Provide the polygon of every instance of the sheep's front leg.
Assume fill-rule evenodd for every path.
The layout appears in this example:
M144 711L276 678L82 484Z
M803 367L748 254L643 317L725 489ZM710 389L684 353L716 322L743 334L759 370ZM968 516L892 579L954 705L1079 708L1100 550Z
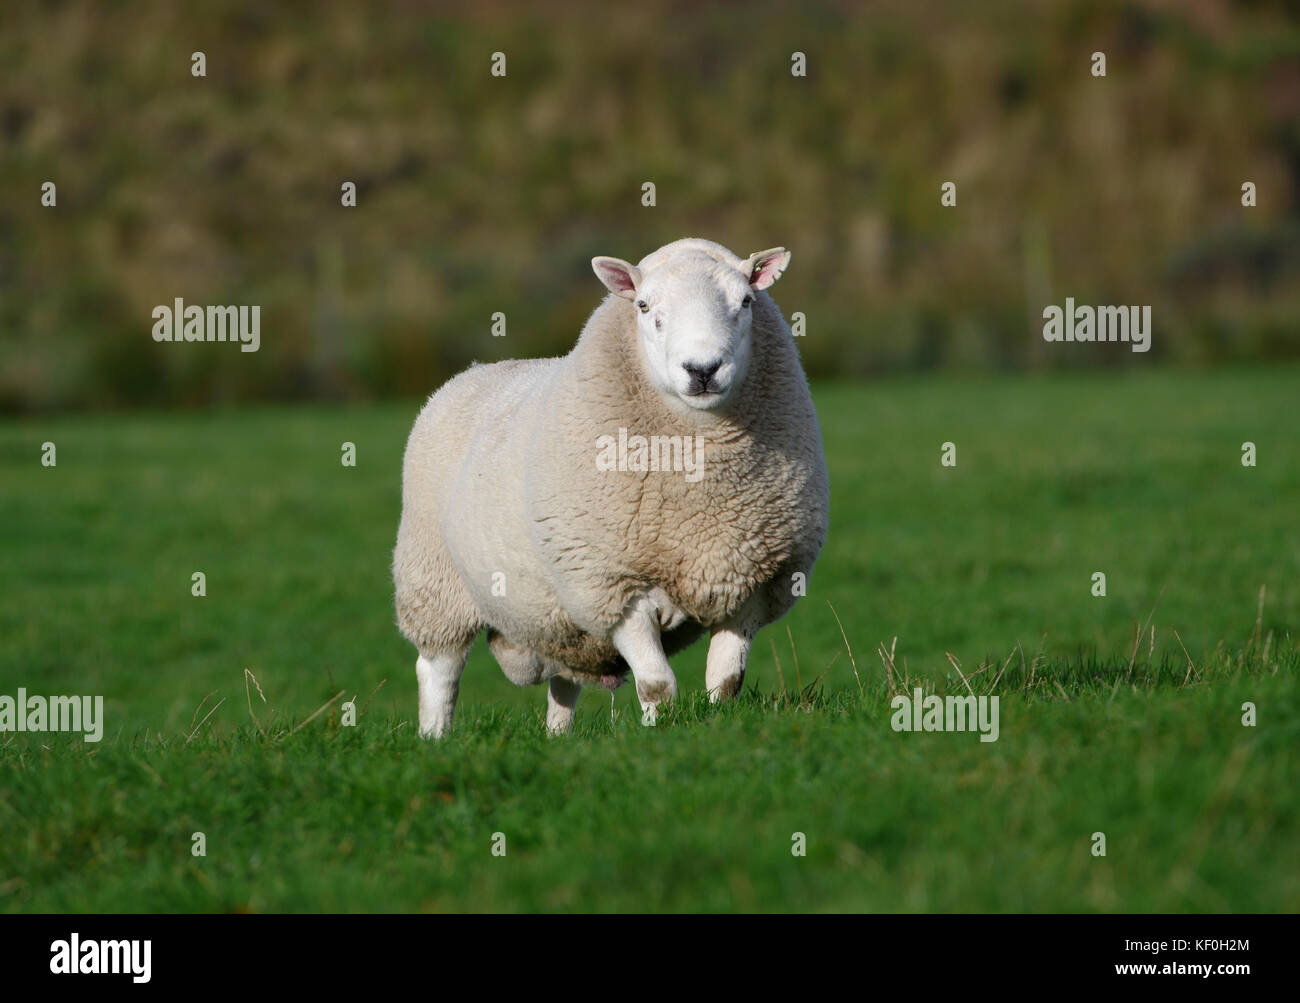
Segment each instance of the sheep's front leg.
M549 681L548 694L547 727L549 734L556 735L567 733L571 729L576 710L576 706L581 690L581 685L561 676L553 676Z
M677 682L662 648L658 607L648 597L642 597L631 604L611 632L611 641L631 668L643 714L642 723L650 726L656 724L658 704L676 698Z
M707 655L705 683L710 702L715 703L727 700L737 695L742 687L749 652L755 635L762 625L756 611L755 603L752 599L731 619L713 628Z
M442 738L450 728L458 695L459 681L467 660L469 652L468 646L463 652L432 652L427 655L421 653L416 665L419 711L419 735L423 738Z

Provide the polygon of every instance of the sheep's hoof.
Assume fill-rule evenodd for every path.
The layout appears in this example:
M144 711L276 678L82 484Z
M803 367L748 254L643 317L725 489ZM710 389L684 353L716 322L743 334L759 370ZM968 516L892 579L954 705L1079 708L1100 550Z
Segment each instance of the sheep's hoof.
M560 737L570 734L572 731L575 713L571 707L559 707L552 705L547 714L546 721L546 730L549 737Z
M742 672L741 674L724 679L715 687L709 691L709 701L714 704L727 701L737 696L742 688L744 676Z
M677 689L675 679L669 675L666 679L654 678L647 680L640 680L636 682L637 695L643 709L642 723L646 726L654 726L657 722L659 705L675 699Z

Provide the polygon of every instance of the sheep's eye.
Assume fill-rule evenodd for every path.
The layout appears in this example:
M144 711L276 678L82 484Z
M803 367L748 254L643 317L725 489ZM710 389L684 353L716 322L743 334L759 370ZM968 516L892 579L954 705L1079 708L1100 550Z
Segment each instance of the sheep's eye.
M648 304L644 300L640 300L636 304L639 310L643 313L647 313L649 309Z
M743 299L741 305L742 308L749 308L751 304L752 300L751 296L746 295Z

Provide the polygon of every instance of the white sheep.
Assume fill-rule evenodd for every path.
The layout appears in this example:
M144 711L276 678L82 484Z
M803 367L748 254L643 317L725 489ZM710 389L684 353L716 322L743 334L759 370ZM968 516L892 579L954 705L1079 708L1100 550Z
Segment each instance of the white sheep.
M465 662L476 635L486 628L490 648L507 677L520 686L549 681L547 725L552 732L568 731L582 685L616 686L630 668L646 724L654 723L658 705L678 692L667 657L710 631L705 687L713 702L734 696L740 689L755 632L787 612L803 589L828 530L828 481L818 422L788 324L766 290L786 270L791 254L779 247L742 259L710 240L686 239L666 245L635 264L597 256L592 268L611 293L591 315L573 351L561 358L475 364L433 393L414 424L403 460L403 506L393 561L398 626L417 648L420 736L442 737L450 726Z

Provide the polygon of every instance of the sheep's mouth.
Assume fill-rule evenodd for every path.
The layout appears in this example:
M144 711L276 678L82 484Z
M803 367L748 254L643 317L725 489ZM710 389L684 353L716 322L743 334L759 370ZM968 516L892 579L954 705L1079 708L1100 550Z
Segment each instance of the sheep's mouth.
M707 410L717 406L727 397L726 389L717 389L715 384L710 384L713 389L707 388L692 388L681 395L686 402L692 407L703 410Z

